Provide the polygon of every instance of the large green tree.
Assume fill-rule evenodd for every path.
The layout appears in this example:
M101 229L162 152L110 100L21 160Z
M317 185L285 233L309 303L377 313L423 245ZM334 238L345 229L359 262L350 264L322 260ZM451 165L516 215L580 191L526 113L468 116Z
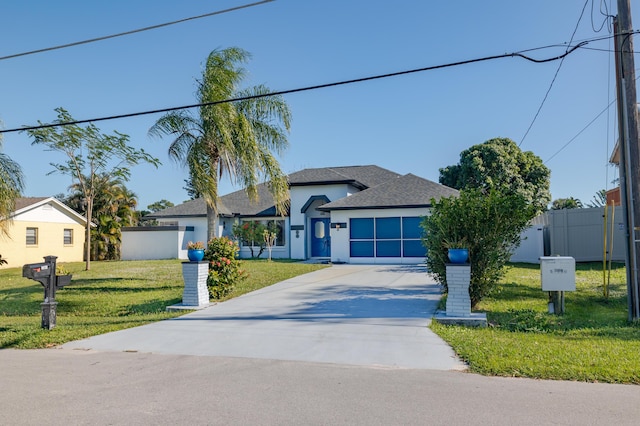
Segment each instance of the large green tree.
M266 179L279 213L285 213L289 201L287 177L281 169L277 157L288 145L287 135L290 129L291 113L286 103L281 96L266 96L269 92L268 88L262 85L241 89L240 85L246 77L246 71L242 64L247 62L250 57L249 53L237 47L211 51L208 57L202 77L197 83L197 101L203 104L196 115L186 111L171 112L160 118L149 130L151 136L170 136L174 138L169 148L169 156L188 167L192 192L201 195L207 204L208 239L214 238L217 221L218 184L220 177L227 176L235 184L244 187L251 201L257 199L257 184ZM233 98L242 100L225 102Z
M543 163L541 159L530 151L523 152L516 143L507 138L493 138L481 144L474 145L460 154L460 163L440 169L439 183L457 189L478 189L485 193L492 189L509 194L519 194L534 207L535 214L545 211L551 199L550 188L550 171Z
M96 194L94 198L92 213L92 221L95 225L91 231L91 260L119 260L121 251L121 227L126 226L136 226L138 219L136 210L137 202L136 195L126 187L122 179L105 174L100 174L95 177ZM64 201L70 207L82 214L86 213L86 202L84 202L84 193L80 184L76 181L70 188L72 192ZM84 178L89 181L89 176Z
M86 206L85 215L87 223L86 228L86 250L85 254L86 270L90 270L91 250L91 220L93 216L94 201L100 191L99 184L102 179L120 179L127 182L130 177L130 167L141 162L147 162L157 167L160 161L141 149L137 149L129 145L129 136L116 131L113 135L103 134L93 123L83 127L76 124L66 124L74 121L73 117L63 108L56 108L57 118L53 123L61 126L47 127L25 130L33 139L33 144L45 145L49 150L60 152L66 156L66 161L59 163L51 163L54 169L51 173L58 172L69 175L74 183L81 192Z

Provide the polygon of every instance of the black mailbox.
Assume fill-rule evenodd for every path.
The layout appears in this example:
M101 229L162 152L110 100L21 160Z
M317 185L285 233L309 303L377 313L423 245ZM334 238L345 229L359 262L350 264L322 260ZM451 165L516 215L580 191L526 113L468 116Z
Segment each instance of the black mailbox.
M56 309L57 303L55 300L55 294L56 290L70 283L71 275L56 276L56 262L57 256L46 256L43 263L25 264L23 267L23 277L29 278L39 282L44 286L44 301L41 305L42 309L42 328L53 329L56 324Z
M36 280L39 278L43 278L51 276L51 265L48 263L35 263L33 264L27 264L23 266L23 277L24 277Z

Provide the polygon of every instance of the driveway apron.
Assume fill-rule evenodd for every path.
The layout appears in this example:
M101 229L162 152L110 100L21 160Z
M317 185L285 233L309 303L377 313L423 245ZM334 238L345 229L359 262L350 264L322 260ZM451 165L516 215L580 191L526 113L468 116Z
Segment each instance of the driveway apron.
M61 348L103 351L128 351L149 353L239 357L389 367L446 370L461 370L465 367L449 346L428 328L440 296L439 288L422 265L334 265L328 268L293 278L245 295L172 319L67 343Z

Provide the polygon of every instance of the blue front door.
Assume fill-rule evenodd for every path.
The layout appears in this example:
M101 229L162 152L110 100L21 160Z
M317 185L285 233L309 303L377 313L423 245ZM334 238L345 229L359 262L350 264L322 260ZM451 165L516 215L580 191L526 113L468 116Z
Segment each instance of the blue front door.
M330 228L330 219L320 218L311 218L311 257L331 257Z

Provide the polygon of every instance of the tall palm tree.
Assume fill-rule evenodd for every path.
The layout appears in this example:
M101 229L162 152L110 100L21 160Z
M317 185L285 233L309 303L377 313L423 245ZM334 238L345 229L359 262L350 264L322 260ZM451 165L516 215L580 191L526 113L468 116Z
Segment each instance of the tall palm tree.
M250 199L255 200L257 196L257 185L263 180L267 180L279 214L284 214L288 205L288 186L287 177L281 169L276 156L281 154L288 145L287 135L290 129L291 113L282 96L266 96L269 92L268 88L262 85L244 89L238 88L246 76L246 71L242 66L250 57L249 53L237 47L225 49L212 51L208 56L202 79L197 82L197 100L203 104L239 98L243 100L201 106L198 115L185 111L170 112L159 119L149 130L150 135L160 137L168 135L174 138L169 148L169 157L188 166L191 183L195 192L201 194L207 206L208 239L214 238L217 221L218 180L226 175L233 183L244 187Z
M93 183L95 195L92 212L92 220L96 226L91 231L92 238L91 255L92 260L116 260L120 258L121 230L122 226L132 226L136 224L136 217L135 208L137 204L136 195L125 186L123 180L119 177L106 174L97 174L94 178ZM66 199L66 203L80 213L85 213L86 205L83 201L84 195L81 184L77 182L69 186L72 192ZM89 176L84 178L88 180Z
M24 188L24 177L20 166L7 155L0 152L0 235L7 236L10 223L10 217L15 209L15 203ZM0 149L2 146L2 136L0 133Z

